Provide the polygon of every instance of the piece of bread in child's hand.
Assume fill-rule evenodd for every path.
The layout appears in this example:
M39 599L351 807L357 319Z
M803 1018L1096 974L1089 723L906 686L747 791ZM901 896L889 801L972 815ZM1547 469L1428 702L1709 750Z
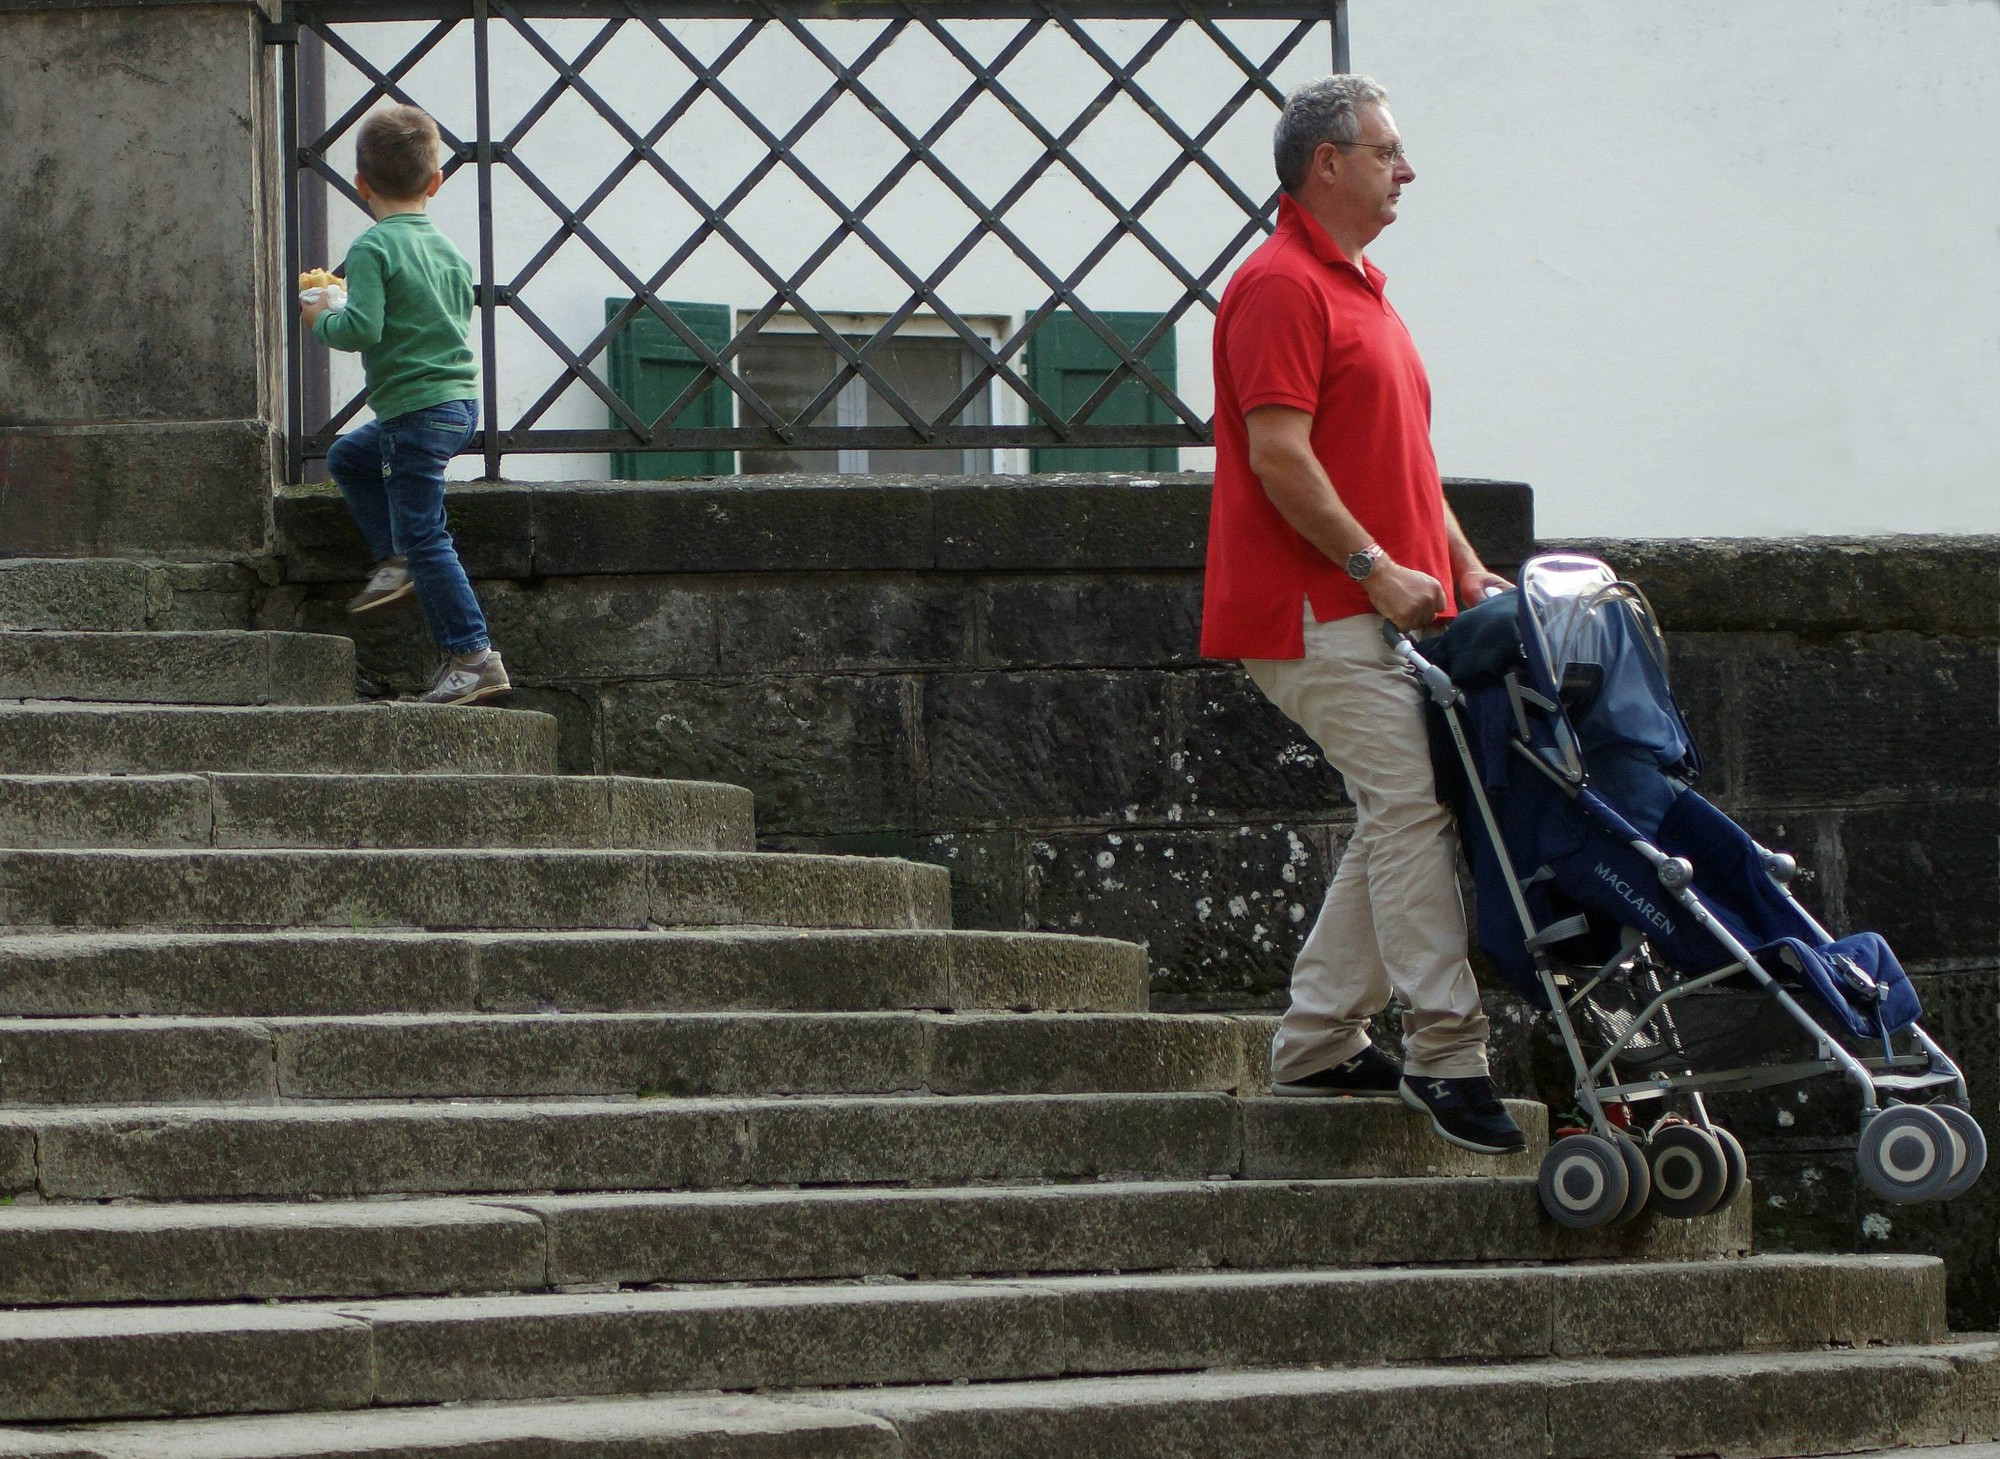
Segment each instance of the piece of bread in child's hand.
M311 289L332 287L341 283L340 279L330 271L323 268L314 268L299 275L299 287L302 292Z

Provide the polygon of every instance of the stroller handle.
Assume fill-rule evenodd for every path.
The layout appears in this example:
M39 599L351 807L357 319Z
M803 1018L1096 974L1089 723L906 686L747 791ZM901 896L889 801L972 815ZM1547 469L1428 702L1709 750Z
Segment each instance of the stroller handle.
M1415 642L1392 622L1385 619L1382 626L1384 640L1395 654L1427 690L1432 700L1441 705L1448 705L1458 702L1458 692L1447 674L1422 655Z

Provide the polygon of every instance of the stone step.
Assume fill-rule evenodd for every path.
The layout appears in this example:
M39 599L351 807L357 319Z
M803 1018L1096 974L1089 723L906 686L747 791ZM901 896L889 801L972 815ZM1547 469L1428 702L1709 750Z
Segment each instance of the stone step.
M1574 1233L1546 1220L1529 1177L1271 1181L1094 1182L1078 1185L652 1193L471 1199L139 1206L53 1205L0 1208L0 1306L350 1298L680 1283L827 1281L873 1277L931 1278L1016 1274L1635 1259L1683 1260L1747 1255L1752 1201L1745 1193L1726 1210L1690 1222L1644 1217L1600 1232Z
M1027 933L908 930L683 929L679 930L503 933L302 932L193 934L75 933L0 936L0 1015L38 1017L161 1014L254 1016L439 1012L995 1009L1134 1013L1147 1009L1149 977L1143 948L1106 939Z
M708 1288L402 1300L348 1305L80 1308L0 1313L0 1419L39 1423L180 1414L475 1402L696 1390L1011 1381L1062 1376L1418 1362L1496 1362L1934 1342L1943 1337L1943 1264L1933 1257L1777 1257L1725 1261L1440 1269L1135 1274L925 1283Z
M1426 1120L1391 1100L1239 1100L1222 1094L1084 1094L1080 1095L839 1097L161 1107L0 1112L0 1193L28 1193L45 1200L251 1200L376 1195L688 1190L835 1184L950 1184L1108 1177L1305 1179L1532 1174L1546 1142L1546 1110L1538 1104L1509 1101L1530 1142L1526 1153L1505 1157L1472 1156L1435 1138Z
M11 774L145 774L182 771L365 773L547 774L556 771L557 729L553 716L522 710L389 703L316 707L121 706L21 704L0 705L0 764Z
M414 851L365 850L147 851L0 850L0 923L23 929L78 928L642 928L657 926L945 927L950 921L949 874L941 867L886 858L775 853L429 849Z
M1934 1444L1993 1430L2000 1344L1965 1342L1854 1351L1734 1353L1624 1359L1549 1359L1467 1365L1225 1371L771 1395L674 1395L105 1424L53 1432L0 1431L0 1454L49 1459L541 1459L906 1459L1494 1459L1655 1459L1668 1455L1730 1455L1734 1459L1781 1459L1878 1449L1882 1444ZM1897 1449L1894 1459L1987 1459L1998 1446L1976 1443L1954 1448Z
M235 705L340 705L354 700L354 648L351 640L337 636L287 632L0 632L0 700L81 701L134 704Z
M1238 1091L1245 1083L1244 1035L1238 1020L1214 1015L955 1014L805 1013L401 1015L293 1020L154 1018L60 1020L0 1018L0 1106L69 1106L398 1099L807 1094L993 1094Z
M755 845L751 792L722 784L637 778L535 775L210 774L33 776L0 775L0 846L23 848L447 848L516 847L687 850L750 850Z
M145 630L152 605L149 598L156 574L140 563L109 559L0 559L0 630L33 630L117 632Z

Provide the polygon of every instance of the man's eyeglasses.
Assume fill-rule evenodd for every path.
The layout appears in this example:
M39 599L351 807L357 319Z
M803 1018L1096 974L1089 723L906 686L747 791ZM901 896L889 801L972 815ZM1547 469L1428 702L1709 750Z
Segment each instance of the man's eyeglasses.
M1353 142L1336 142L1335 145L1345 148L1356 146L1365 147L1382 153L1386 162L1392 166L1404 160L1407 155L1404 145L1400 142L1393 144L1377 144L1355 141Z

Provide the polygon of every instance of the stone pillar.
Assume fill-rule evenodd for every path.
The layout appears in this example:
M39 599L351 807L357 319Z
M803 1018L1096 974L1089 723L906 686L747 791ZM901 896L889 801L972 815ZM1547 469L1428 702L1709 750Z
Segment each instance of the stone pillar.
M0 0L0 557L114 555L193 561L246 560L271 551L271 494L283 436L282 331L290 281L280 278L282 207L275 50L264 43L265 12L252 3L100 3L96 0Z

